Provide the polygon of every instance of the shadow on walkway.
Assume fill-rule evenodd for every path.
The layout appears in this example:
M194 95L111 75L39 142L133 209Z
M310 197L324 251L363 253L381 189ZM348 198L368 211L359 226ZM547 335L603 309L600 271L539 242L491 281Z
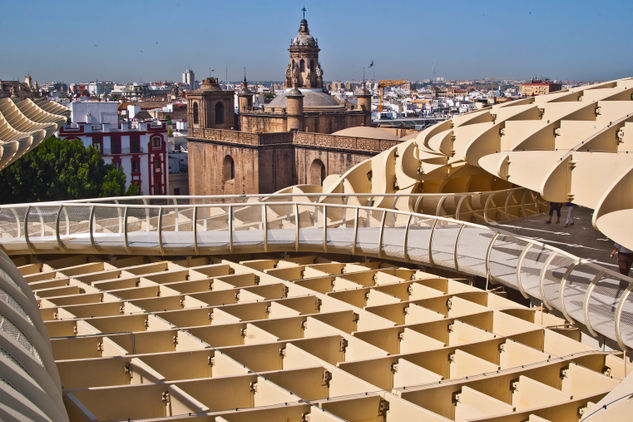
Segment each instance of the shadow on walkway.
M609 255L614 243L604 235L592 227L591 222L593 210L577 206L574 212L574 224L566 228L564 224L567 211L567 206L562 206L560 223L556 225L556 215L552 220L552 224L545 224L548 217L547 213L489 225L520 236L531 238L561 249L582 258L588 259L608 268L618 271L617 259L610 259Z

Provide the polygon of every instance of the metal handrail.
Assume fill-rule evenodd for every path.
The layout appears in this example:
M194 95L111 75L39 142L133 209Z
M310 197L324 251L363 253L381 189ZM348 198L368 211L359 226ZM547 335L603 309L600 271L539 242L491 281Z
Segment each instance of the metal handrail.
M228 211L228 218L229 250L232 254L233 252L233 219L234 211L233 206L229 206Z
M409 215L427 219L435 220L439 222L463 224L470 227L496 232L502 233L508 236L541 245L558 253L573 258L577 258L573 254L544 243L510 233L505 233L501 230L480 224L464 221L442 216L416 213L402 210L384 209L380 209L374 207L338 204L316 203L306 203L290 201L281 201L279 202L272 202L239 204L245 207L263 207L286 206L294 206L294 204L305 206L314 206L315 208L337 208L354 209L369 211L375 211L379 210L409 216ZM100 208L115 208L120 207L124 209L164 209L189 208L195 211L201 208L228 208L237 204L213 204L191 205L171 205L165 206L155 205L119 204L121 205L109 204L99 204L87 203L85 204L72 204L72 206L79 206L89 208L90 210ZM60 206L52 204L49 206L56 209ZM25 233L29 239L37 238ZM25 208L33 210L31 206L26 206ZM25 218L30 214L27 211ZM0 243L4 240L0 238ZM432 239L428 239L430 244ZM606 269L604 270L613 272L613 271Z
M591 323L589 315L589 303L591 298L591 294L592 294L598 281L604 276L604 272L601 271L593 278L589 285L585 294L585 299L584 297L583 305L584 323L587 328L593 337L597 337L598 335L594 329Z
M554 251L547 259L543 265L539 277L539 290L543 303L549 310L553 310L553 306L547 298L544 289L544 285L545 277L548 268L550 264L555 258L558 255Z
M521 274L521 270L524 259L530 249L534 244L531 240L523 249L518 259L516 268L517 286L519 291L526 300L530 297L523 286Z
M578 261L569 266L567 270L561 279L561 282L559 288L559 297L564 297L564 290L567 284L568 278L572 271L579 265ZM572 321L573 319L567 311L564 299L561 303L561 309L560 309L564 316L568 321Z
M312 193L296 192L288 193L254 194L212 195L169 195L159 196L155 195L111 197L40 202L38 206L58 205L61 203L75 205L90 203L121 205L138 205L143 207L164 206L171 207L185 205L191 206L198 205L209 205L216 203L192 202L181 204L176 202L207 199L211 200L216 199L226 205L233 202L226 202L232 199L254 199L269 198L276 201L278 198L289 197L320 198L347 198L351 197L366 198L398 198L405 197L409 198L458 197L516 191L529 191L523 187L515 187L506 189L489 191L456 192L436 193ZM12 204L0 205L0 209L33 205L32 203L16 203ZM165 204L149 204L147 200L165 201ZM129 204L130 201L142 201L144 204ZM167 204L167 201L172 201L172 204Z
M255 220L243 219L244 224L251 227L256 223L263 232L263 251L269 250L269 233L271 225L268 220L274 213L275 208L294 209L294 218L286 212L279 214L279 218L294 221L296 227L282 230L293 230L292 242L287 245L290 249L297 251L301 250L301 239L299 235L301 230L315 229L321 232L322 240L318 248L327 253L329 243L328 235L338 227L345 227L348 223L338 219L338 213L331 213L327 210L342 210L344 214L354 216L354 232L350 247L352 255L358 251L360 211L365 211L369 215L381 212L379 224L372 225L370 229L378 231L378 250L365 253L392 259L403 259L411 261L408 241L412 227L416 227L413 222L413 217L422 219L430 232L428 242L424 247L428 252L428 263L465 273L482 275L480 270L470 269L462 263L458 255L462 248L460 240L465 229L476 229L483 233L492 233L490 240L486 240L485 255L479 255L477 259L485 266L485 275L487 279L499 282L509 287L518 289L522 294L526 295L521 278L521 268L526 264L526 253L531 247L539 246L551 253L545 263L541 265L537 291L531 290L531 295L545 304L549 308L557 308L572 323L584 319L583 323L592 334L606 336L617 342L622 348L633 347L633 344L624 344L631 339L623 339L621 318L624 308L624 302L633 297L628 293L618 298L617 318L614 318L616 333L615 339L612 331L603 329L598 332L598 327L593 326L589 308L590 299L595 298L594 291L597 283L606 275L611 281L624 280L628 282L632 280L613 271L601 267L552 246L530 239L503 232L490 227L444 217L420 214L406 211L340 204L287 202L253 202L244 204L165 205L161 206L152 205L142 206L136 204L124 205L87 203L83 204L39 205L38 209L41 214L54 211L58 217L54 224L56 232L52 238L58 242L49 242L51 236L42 228L32 227L41 235L33 236L29 231L29 217L37 219L36 215L29 215L35 212L35 208L27 206L24 221L20 224L24 226L23 236L12 236L0 238L0 243L9 254L13 252L17 243L24 242L26 249L34 253L68 253L59 247L59 242L68 248L74 242L89 242L86 247L102 253L107 250L111 251L119 246L109 244L107 248L99 243L99 238L107 234L96 230L100 223L97 210L112 209L113 225L119 224L119 215L123 214L123 231L108 233L107 236L121 236L120 248L130 252L140 248L146 253L152 246L130 243L130 237L136 233L144 233L149 229L149 225L157 226L158 244L154 246L161 255L173 253L170 249L170 237L165 238L162 233L170 228L165 227L166 218L172 218L177 211L180 218L188 216L181 210L186 207L192 210L192 226L191 230L193 237L190 247L198 255L205 244L201 245L198 237L199 209L219 209L221 212L207 212L204 218L206 224L207 219L220 217L228 215L229 239L228 250L233 253L240 252L240 245L235 243L234 232L243 229L239 224L235 206L247 211L249 207L257 212L253 214L244 213ZM548 268L553 259L560 256L567 257L575 262L590 268L589 274L595 274L586 291L582 307L584 318L572 317L564 306L555 305L545 295L543 284L548 274ZM506 242L513 242L519 252L516 275L497 278L490 271L490 264L496 262L492 260L491 253L495 248L495 242L502 233ZM82 222L88 222L88 229L70 236L60 233L62 228L59 222L62 209L66 210L76 206L90 209L89 218L83 217ZM451 241L455 243L448 247L452 252L452 259L442 259L441 263L435 262L433 254L439 250L434 241L442 239L443 234L437 224L454 226L458 233ZM402 254L390 252L384 247L387 230L392 229L404 230L404 236L396 241L397 245L402 241ZM299 206L308 207L315 217L313 226L300 228ZM559 283L558 296L562 305L565 299L565 286L570 272L568 268L560 279L554 275L555 282ZM135 230L130 230L130 214L131 209L145 209L145 213L138 213L140 221L144 223L136 226ZM187 232L180 231L179 243L176 247L179 254L182 254L182 239L187 239ZM151 217L150 221L146 221L148 215L152 214L149 210L158 208L157 216ZM601 293L597 300L611 299L611 293L607 296ZM336 221L328 221L328 215L333 215ZM386 227L387 218L395 223ZM426 264L427 258L422 257L419 262ZM315 244L310 244L309 248L316 248ZM16 231L12 229L9 233Z

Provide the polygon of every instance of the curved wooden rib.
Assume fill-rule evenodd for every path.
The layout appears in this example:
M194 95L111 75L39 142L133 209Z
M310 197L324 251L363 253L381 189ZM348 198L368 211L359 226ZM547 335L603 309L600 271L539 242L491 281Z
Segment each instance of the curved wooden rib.
M425 129L414 139L405 141L396 148L400 156L391 161L384 153L372 158L371 180L363 179L352 170L334 184L343 188L341 192L402 193L414 186L417 191L442 193L453 192L471 192L521 186L536 192L547 200L559 202L570 201L596 210L593 221L594 226L619 243L633 249L633 236L618 228L630 227L627 210L633 209L632 191L633 147L633 77L587 86L583 86L493 106L487 109L458 116ZM395 173L397 184L391 184Z
M58 104L41 100L36 102L30 99L25 99L18 101L8 98L2 98L0 102L0 169L4 168L49 137L65 122L69 112L66 108Z

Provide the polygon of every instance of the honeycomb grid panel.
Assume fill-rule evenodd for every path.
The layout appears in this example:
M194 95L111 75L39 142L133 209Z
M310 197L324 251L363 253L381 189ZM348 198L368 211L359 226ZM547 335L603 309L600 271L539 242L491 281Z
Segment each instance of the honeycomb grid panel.
M586 407L599 400L623 379L622 358L584 345L557 329L564 321L473 286L464 281L375 260L341 262L321 256L258 257L254 259L191 258L170 260L142 257L113 258L105 262L99 256L78 255L31 262L29 257L17 258L18 267L37 298L60 374L66 406L71 420L119 420L153 418L160 420L325 420L392 421L401 420L459 421L472 420L575 420Z

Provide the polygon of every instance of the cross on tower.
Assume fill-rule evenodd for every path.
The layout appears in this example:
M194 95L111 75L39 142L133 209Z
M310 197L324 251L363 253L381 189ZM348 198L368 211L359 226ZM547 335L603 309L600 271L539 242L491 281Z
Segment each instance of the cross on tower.
M305 16L306 8L304 7L300 10L302 10L303 18L305 21Z

